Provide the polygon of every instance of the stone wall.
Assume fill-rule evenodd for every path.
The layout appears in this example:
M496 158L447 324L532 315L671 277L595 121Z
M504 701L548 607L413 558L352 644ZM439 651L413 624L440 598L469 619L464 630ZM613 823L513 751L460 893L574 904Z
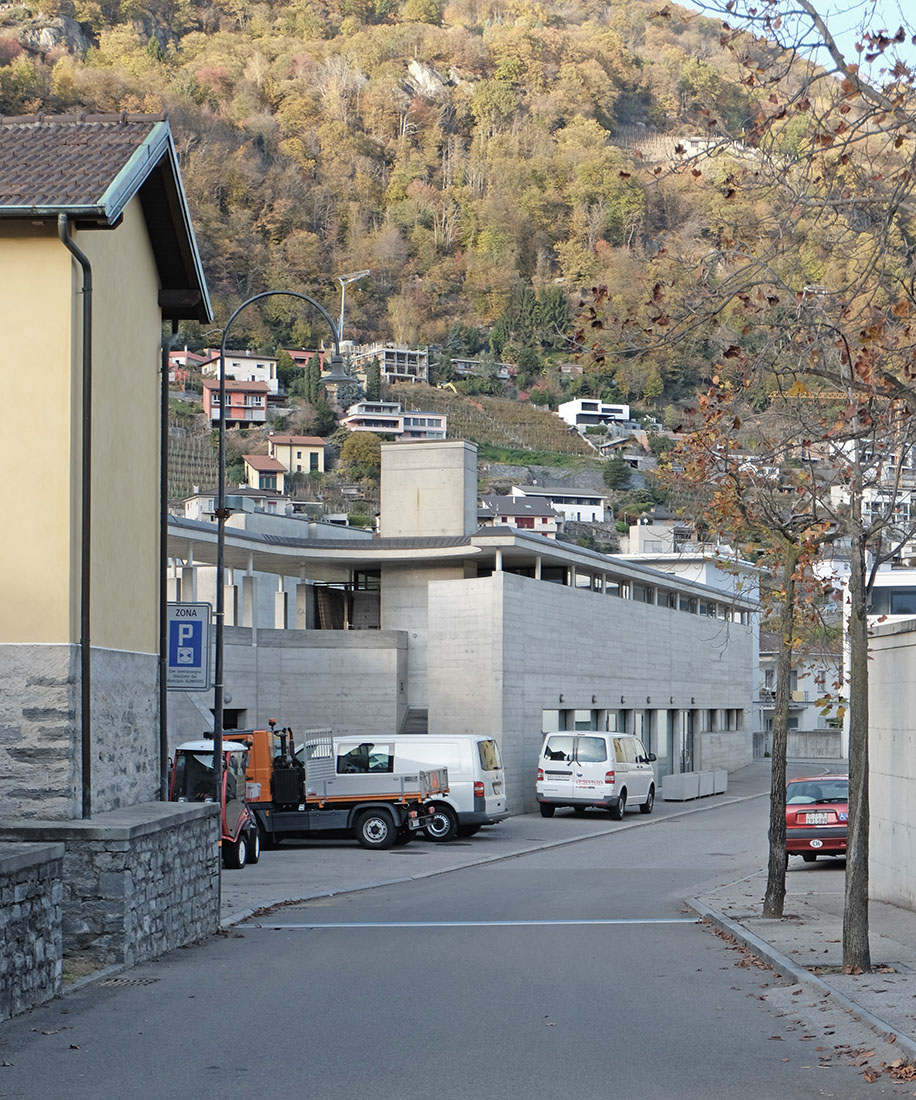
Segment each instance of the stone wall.
M59 992L61 978L62 930L62 892L61 879L64 848L62 844L11 843L0 845L0 1021L51 999Z
M64 846L61 924L64 956L84 958L102 965L119 963L133 965L214 932L219 927L218 807L212 803L196 804L149 802L95 816L92 820L65 822L38 821L0 822L0 840L55 842Z
M78 645L2 644L0 650L0 792L4 816L62 820L78 818L82 815L79 661ZM156 797L159 781L157 655L92 648L92 807L94 814Z

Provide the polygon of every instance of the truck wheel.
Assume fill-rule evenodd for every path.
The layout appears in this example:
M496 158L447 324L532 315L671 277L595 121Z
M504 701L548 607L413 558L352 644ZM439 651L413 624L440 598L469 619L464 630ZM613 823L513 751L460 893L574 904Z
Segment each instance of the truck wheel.
M257 828L252 828L249 833L249 840L247 858L247 863L253 865L259 862L261 848L259 832Z
M554 804L544 803L539 803L539 810L542 817L549 818L554 816L555 808Z
M356 837L361 846L368 849L388 849L394 845L397 833L392 820L386 813L379 811L369 811L361 815L356 825Z
M248 852L248 847L245 835L243 832L236 842L224 842L224 866L228 869L243 869L246 863Z
M425 828L426 835L432 841L440 843L452 840L457 833L458 824L455 812L448 806L444 804L434 804L434 814L433 819Z

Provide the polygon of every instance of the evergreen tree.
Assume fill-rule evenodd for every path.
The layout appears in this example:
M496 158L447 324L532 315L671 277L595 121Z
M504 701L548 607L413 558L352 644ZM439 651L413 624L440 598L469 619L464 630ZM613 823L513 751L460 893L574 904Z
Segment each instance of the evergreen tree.
M366 396L368 401L379 401L381 398L381 376L380 365L377 357L374 357L368 365L366 373Z

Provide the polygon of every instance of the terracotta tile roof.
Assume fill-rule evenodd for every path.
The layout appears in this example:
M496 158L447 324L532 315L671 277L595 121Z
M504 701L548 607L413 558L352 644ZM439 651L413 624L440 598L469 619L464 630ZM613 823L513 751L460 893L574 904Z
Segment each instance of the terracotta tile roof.
M25 116L0 118L0 208L103 208L106 194L136 152L148 139L155 125L166 120L165 115Z
M268 441L277 445L307 446L320 447L325 446L325 442L322 438L315 436L283 435L276 435L272 434L268 436Z
M258 472L288 472L285 466L277 460L265 455L242 455L244 461L253 469Z
M79 229L116 227L127 205L138 195L160 279L159 304L164 319L209 321L213 318L209 295L182 184L172 135L166 115L132 115L125 112L117 115L77 115L0 117L0 219L67 218Z

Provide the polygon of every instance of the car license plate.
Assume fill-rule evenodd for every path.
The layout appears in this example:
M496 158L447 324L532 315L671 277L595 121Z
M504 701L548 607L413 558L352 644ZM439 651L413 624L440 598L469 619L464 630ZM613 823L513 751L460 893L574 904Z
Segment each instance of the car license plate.
M816 825L827 824L830 815L826 812L810 812L806 814L806 823Z

